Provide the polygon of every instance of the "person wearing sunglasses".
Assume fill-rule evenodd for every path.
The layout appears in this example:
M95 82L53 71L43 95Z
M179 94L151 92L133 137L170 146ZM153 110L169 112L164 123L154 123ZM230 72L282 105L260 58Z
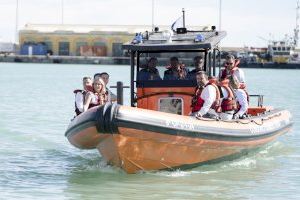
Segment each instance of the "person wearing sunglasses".
M245 88L245 76L243 70L238 67L239 61L238 59L237 61L233 55L228 55L226 58L225 65L225 69L222 70L220 74L220 80L228 79L229 77L233 75L237 78L240 83L240 87L243 88Z

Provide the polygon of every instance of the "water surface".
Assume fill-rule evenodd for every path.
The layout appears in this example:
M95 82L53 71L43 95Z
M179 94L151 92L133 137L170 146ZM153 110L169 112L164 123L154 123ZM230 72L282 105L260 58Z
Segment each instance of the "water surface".
M217 164L203 166L189 170L169 172L165 171L144 173L129 175L115 167L107 166L96 150L79 150L70 145L64 135L65 130L74 114L74 96L72 91L77 88L81 88L81 78L87 75L92 77L94 73L106 71L111 75L110 86L120 80L129 86L129 66L77 65L0 63L0 195L0 199L114 199L268 199L300 199L300 135L300 89L298 85L300 70L245 69L245 73L250 94L265 94L265 104L277 107L283 107L291 111L295 122L292 131L281 137L265 148L233 161L228 161ZM125 89L125 102L129 105L129 90Z

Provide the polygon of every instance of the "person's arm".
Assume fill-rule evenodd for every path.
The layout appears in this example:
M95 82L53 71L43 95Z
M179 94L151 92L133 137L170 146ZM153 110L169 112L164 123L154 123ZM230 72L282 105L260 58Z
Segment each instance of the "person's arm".
M167 70L166 72L165 70L163 80L170 80L170 76Z
M234 74L238 79L240 83L245 83L245 76L243 70L239 69L235 71Z
M247 112L249 106L247 100L247 96L245 92L241 90L237 90L236 92L237 100L239 103L241 107L239 111L235 114L236 116L240 117Z
M209 86L205 87L201 95L201 97L204 101L204 103L202 107L198 112L198 115L202 116L206 114L209 110L216 99L216 88L215 90L214 86L208 85Z
M85 101L83 105L83 112L87 111L89 106L92 99L92 95L89 91L89 94L88 92L85 98Z
M117 95L116 95L108 89L106 90L108 90L109 100L111 102L117 101Z
M82 98L84 98L82 93L81 92L77 92L75 96L75 102L77 109L81 112L83 112L83 105L84 99Z

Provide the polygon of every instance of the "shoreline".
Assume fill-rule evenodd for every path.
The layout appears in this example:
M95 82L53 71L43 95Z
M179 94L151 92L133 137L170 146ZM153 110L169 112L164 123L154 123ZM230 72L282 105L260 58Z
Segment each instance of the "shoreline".
M28 63L63 64L92 64L97 65L101 64L108 65L130 65L130 57L98 57L76 56L40 56L34 55L36 56L13 55L0 55L0 63ZM240 68L248 68L269 69L300 69L300 63L240 63ZM159 65L168 65L168 58L159 58ZM188 66L192 65L190 58L181 60Z

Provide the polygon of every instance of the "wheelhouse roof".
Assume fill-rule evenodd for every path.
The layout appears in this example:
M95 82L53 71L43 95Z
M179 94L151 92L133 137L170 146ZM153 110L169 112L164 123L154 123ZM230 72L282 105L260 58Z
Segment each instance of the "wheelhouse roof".
M222 39L226 36L226 32L224 31L209 31L205 32L197 32L199 33L203 35L204 35L205 39L203 42L196 42L194 41L194 37L192 37L185 39L181 39L177 36L185 35L183 34L178 34L173 37L171 42L161 40L161 41L156 40L156 41L145 40L143 43L134 44L132 43L126 43L122 45L123 49L129 50L132 51L143 51L147 52L156 51L178 51L183 50L181 51L190 50L199 50L212 49L216 47ZM197 33L192 34L195 36L196 34Z

